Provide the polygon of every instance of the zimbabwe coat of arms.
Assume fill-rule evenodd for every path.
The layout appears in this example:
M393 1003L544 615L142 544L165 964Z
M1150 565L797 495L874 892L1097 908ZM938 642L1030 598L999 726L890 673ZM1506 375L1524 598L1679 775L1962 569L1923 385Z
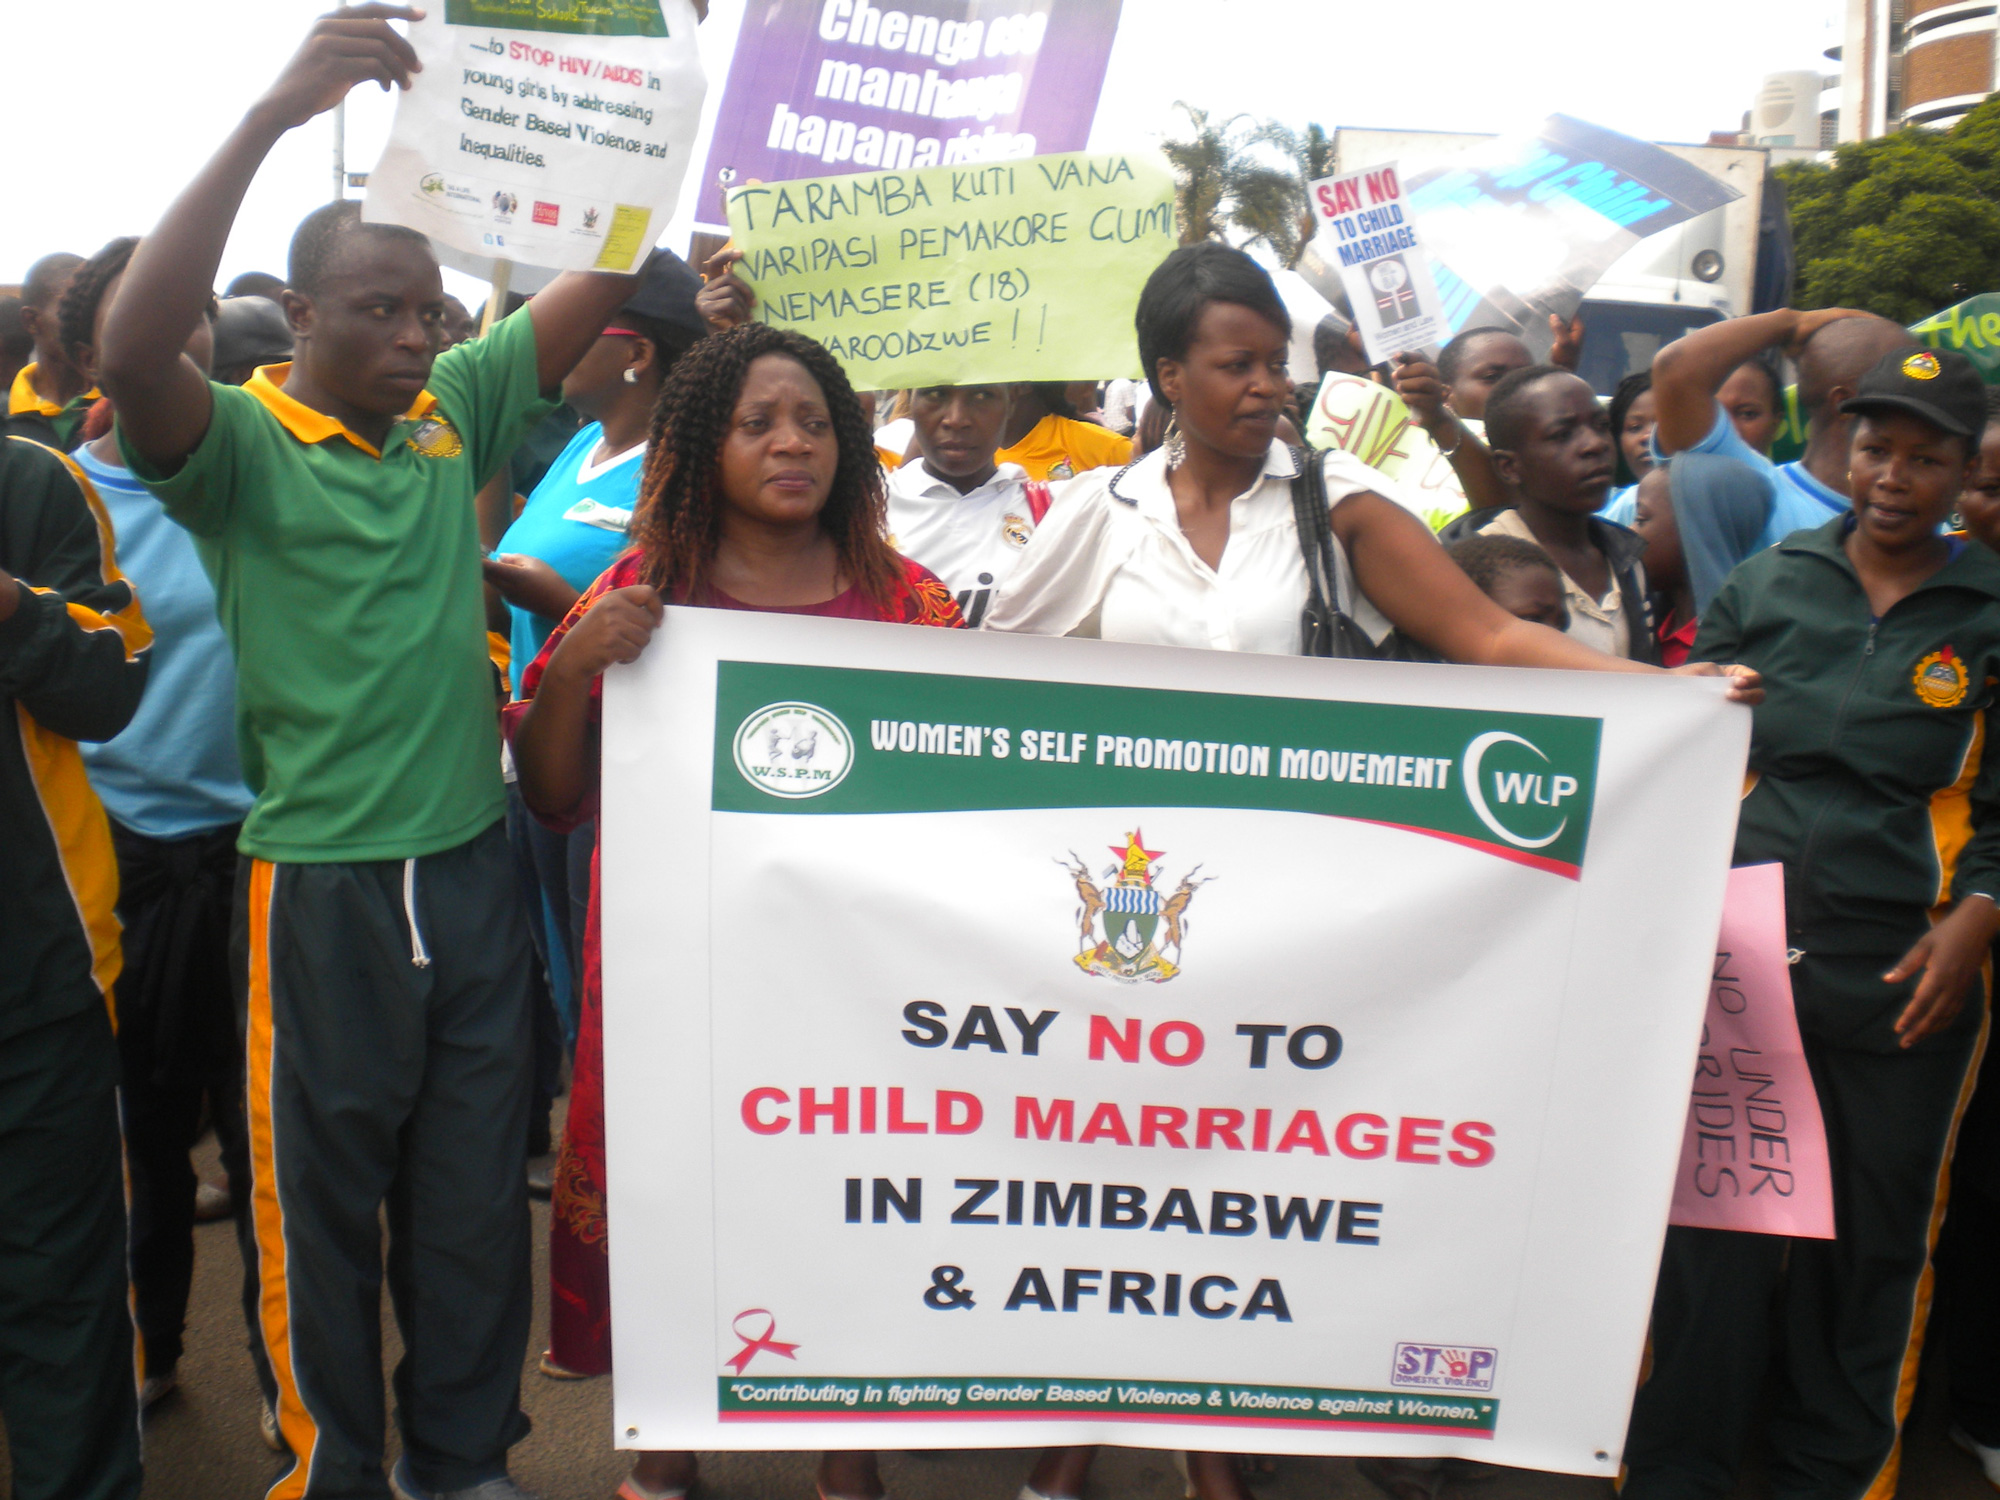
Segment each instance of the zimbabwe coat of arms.
M1086 864L1072 851L1067 862L1059 860L1073 877L1078 898L1079 951L1073 960L1084 973L1125 982L1166 982L1181 972L1183 942L1187 928L1187 911L1196 891L1214 877L1198 879L1199 863L1183 876L1171 894L1163 895L1155 883L1160 873L1155 866L1166 851L1146 849L1142 831L1133 830L1122 847L1109 846L1117 861L1105 870L1106 886L1096 885Z

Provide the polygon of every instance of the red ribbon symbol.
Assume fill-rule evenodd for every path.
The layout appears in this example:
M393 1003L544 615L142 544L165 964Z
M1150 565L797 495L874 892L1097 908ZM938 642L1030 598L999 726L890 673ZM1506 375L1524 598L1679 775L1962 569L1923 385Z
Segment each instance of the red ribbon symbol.
M798 1344L775 1341L772 1336L775 1331L775 1317L768 1309L747 1309L732 1320L732 1332L743 1341L744 1347L725 1363L739 1374L744 1373L752 1360L758 1353L767 1351L794 1360ZM766 1325L762 1333L754 1336L745 1332L740 1326L744 1319L759 1316L766 1318Z

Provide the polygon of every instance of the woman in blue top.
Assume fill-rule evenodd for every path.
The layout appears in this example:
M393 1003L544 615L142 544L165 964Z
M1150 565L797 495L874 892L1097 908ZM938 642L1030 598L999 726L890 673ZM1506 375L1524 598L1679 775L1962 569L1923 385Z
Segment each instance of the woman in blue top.
M624 548L639 481L649 419L667 369L708 331L693 309L699 282L683 261L666 251L655 251L642 271L638 289L562 385L563 400L588 420L549 468L485 565L486 578L507 602L510 618L510 653L517 679L579 596Z
M237 1204L247 1203L248 1164L241 1118L241 1080L227 952L240 825L251 804L236 743L234 663L217 617L215 592L188 535L124 467L106 403L86 418L84 444L72 455L110 516L121 569L140 592L156 635L145 699L125 730L109 741L80 747L91 783L107 812L119 870L124 967L115 990L130 1198L130 1263L135 1317L145 1350L141 1404L149 1405L173 1389L191 1283L197 1180L188 1156L200 1132L206 1098ZM59 305L59 335L71 360L95 378L98 322L138 241L114 239L76 270ZM186 347L189 358L206 370L211 355L213 307Z
M576 599L626 547L652 411L666 372L708 329L693 310L699 282L682 260L663 249L649 257L634 293L562 385L563 399L587 421L547 470L483 567L488 581L506 602L515 697L523 674ZM538 1025L536 1120L545 1120L555 1091L560 1047L575 1045L594 822L559 835L532 819L512 792L510 771L509 830L533 914L530 933L558 1004ZM530 1175L530 1193L546 1198L549 1185L539 1172Z

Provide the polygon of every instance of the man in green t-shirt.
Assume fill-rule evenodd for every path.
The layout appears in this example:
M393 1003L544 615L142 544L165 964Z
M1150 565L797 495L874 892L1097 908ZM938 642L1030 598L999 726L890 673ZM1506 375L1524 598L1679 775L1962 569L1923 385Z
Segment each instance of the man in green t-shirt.
M531 1068L528 926L502 823L505 808L473 501L634 286L626 276L566 274L485 336L438 354L447 304L429 243L409 229L364 223L351 203L313 213L294 238L285 307L297 341L293 363L263 369L241 389L210 384L179 352L206 306L232 219L273 143L366 81L407 86L418 59L389 21L415 17L404 7L367 3L319 20L301 50L135 253L99 337L100 371L131 467L196 539L237 659L239 741L255 804L243 828L240 890L253 1190L245 1253L256 1272L275 1433L296 1457L269 1500L382 1495L383 1391L375 1308L383 1269L378 1214L387 1203L388 1277L407 1351L395 1383L404 1454L389 1482L400 1500L508 1500L507 1449L528 1430L517 1393L532 1300L523 1160Z

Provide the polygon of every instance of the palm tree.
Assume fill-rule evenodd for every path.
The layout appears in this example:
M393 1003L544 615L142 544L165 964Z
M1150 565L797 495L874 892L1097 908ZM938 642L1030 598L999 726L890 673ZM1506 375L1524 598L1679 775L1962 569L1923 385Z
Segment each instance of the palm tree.
M1235 125L1245 117L1238 115L1218 125L1211 123L1208 111L1177 101L1175 107L1187 115L1192 131L1186 139L1164 141L1162 149L1177 173L1176 216L1182 245L1194 244L1206 239L1221 238L1227 216L1224 209L1238 165L1239 148L1230 138Z
M1325 129L1313 123L1300 133L1274 121L1252 122L1243 114L1215 123L1207 111L1177 101L1192 127L1188 136L1162 145L1177 174L1176 213L1182 244L1223 237L1229 228L1243 233L1245 244L1263 241L1286 267L1295 267L1315 227L1307 198L1307 183L1333 174L1333 145ZM1277 166L1257 154L1257 147L1272 147L1285 161Z

